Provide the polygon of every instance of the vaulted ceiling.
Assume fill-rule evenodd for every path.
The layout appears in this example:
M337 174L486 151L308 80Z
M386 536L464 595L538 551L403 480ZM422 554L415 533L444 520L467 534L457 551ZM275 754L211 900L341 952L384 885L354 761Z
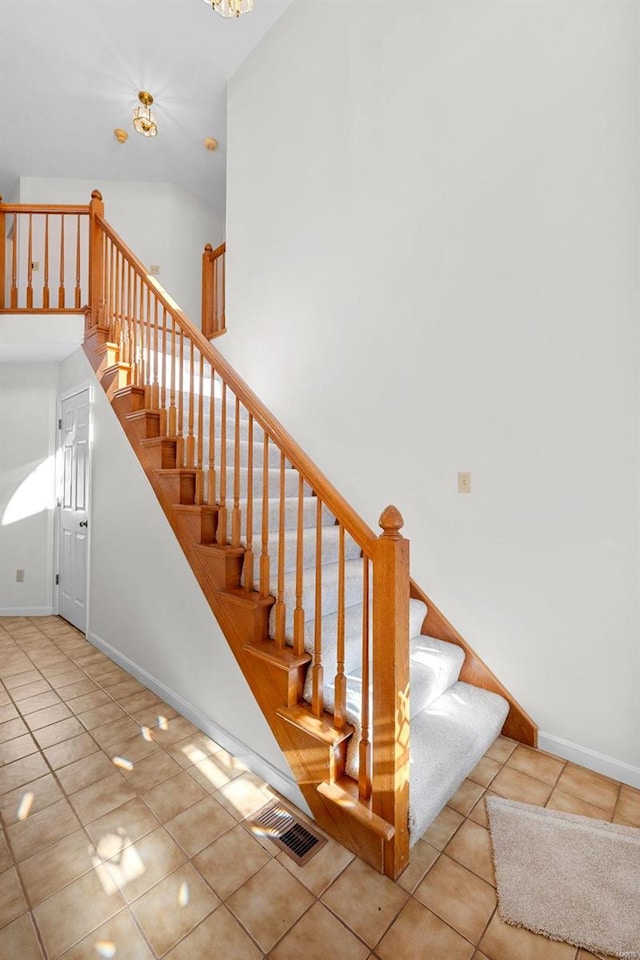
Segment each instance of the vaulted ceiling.
M224 212L226 155L226 81L286 9L292 0L257 0L253 12L238 19L224 20L200 0L0 0L0 194L11 199L18 176L172 182L182 187ZM133 131L132 114L139 90L152 92L159 133L153 140L145 138ZM112 131L119 126L130 134L127 143L119 145ZM217 152L207 151L202 141L210 136L221 143Z

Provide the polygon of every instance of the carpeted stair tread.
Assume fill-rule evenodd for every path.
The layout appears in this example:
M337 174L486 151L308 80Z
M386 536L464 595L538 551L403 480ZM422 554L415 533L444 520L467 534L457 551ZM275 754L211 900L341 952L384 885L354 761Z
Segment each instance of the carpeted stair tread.
M424 635L413 637L410 646L410 714L411 718L430 705L457 681L464 661L464 651L460 646Z
M322 571L321 596L321 608L325 616L336 612L338 608L338 585L339 563L323 564ZM344 564L345 584L345 607L350 607L362 602L363 588L363 563L361 558L346 560ZM302 570L302 602L305 620L312 621L315 616L315 566ZM283 598L286 608L285 632L287 637L291 637L293 632L293 616L296 603L296 577L289 575L285 580L285 587ZM270 593L277 598L278 571L276 564L270 563ZM272 609L270 620L270 636L275 636L275 615Z
M321 528L321 543L323 562L323 570L332 565L337 565L339 554L339 548L340 528L334 524ZM315 574L316 552L316 526L304 529L302 541L302 569L313 569ZM289 573L297 570L297 529L284 531L284 572ZM280 539L277 533L269 536L269 553L273 572L278 570ZM345 536L344 551L345 560L357 559L361 554L361 548L349 535Z
M458 681L428 707L411 719L411 755L410 778L411 800L409 823L412 845L419 839L500 733L510 707L503 697L478 687Z

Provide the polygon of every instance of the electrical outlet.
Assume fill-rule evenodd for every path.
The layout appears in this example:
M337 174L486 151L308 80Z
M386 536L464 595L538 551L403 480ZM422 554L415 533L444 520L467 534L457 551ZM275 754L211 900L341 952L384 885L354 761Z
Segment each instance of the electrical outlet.
M40 268L39 261L32 261L31 266L33 272L36 272L40 270Z
M16 572L16 582L24 582L25 575L25 571L22 569L17 569Z
M464 472L458 472L458 493L471 493L471 474L468 470Z
M154 276L158 276L160 272L160 266L156 264L152 265L150 265L149 270L149 275Z

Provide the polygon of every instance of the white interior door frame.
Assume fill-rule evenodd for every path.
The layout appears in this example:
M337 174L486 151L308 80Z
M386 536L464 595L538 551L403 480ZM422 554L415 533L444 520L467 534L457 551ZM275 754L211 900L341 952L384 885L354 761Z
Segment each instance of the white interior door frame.
M89 436L87 461L86 506L87 519L90 519L92 484L92 429L93 421L94 385L89 380L64 392L57 397L56 426L56 503L54 533L54 612L60 616L60 573L62 561L62 513L64 466L62 438L62 432L59 428L62 418L63 404L70 399L79 395L86 391L88 395L89 407ZM91 568L91 553L90 549L91 531L91 522L87 528L85 620L84 626L79 628L86 636L89 631Z

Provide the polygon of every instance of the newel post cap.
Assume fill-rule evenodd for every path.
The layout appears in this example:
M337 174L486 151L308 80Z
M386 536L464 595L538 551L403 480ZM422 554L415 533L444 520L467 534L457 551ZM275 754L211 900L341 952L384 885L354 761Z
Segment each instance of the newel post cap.
M204 247L204 252L207 253L211 253L213 252L213 248L211 244L210 243L206 243Z
M388 505L382 512L378 522L383 531L382 538L394 540L402 539L400 531L404 524L403 518L399 510L394 505Z
M102 202L103 198L101 193L98 189L94 189L91 194L91 198Z

